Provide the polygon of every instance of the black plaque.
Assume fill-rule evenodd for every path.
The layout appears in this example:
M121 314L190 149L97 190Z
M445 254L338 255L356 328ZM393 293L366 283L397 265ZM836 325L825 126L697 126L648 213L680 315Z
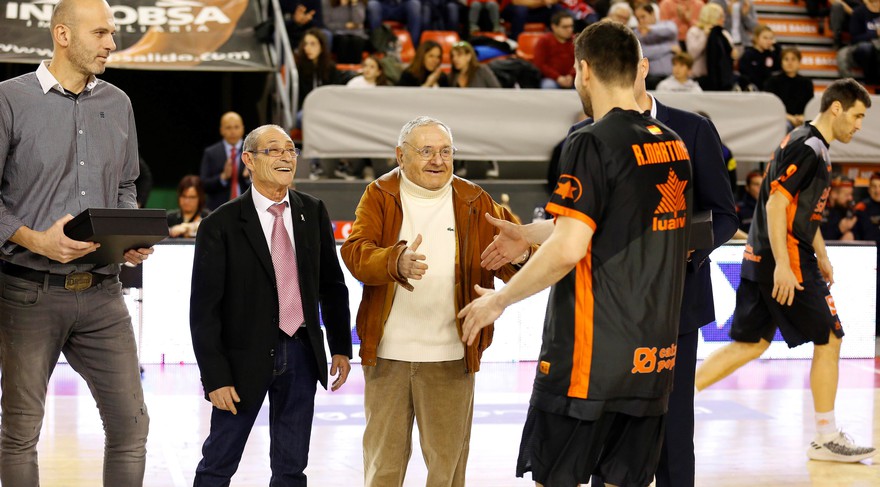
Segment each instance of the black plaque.
M714 237L712 225L713 224L712 211L703 211L695 212L692 217L690 237L688 248L691 250L702 250L713 249L714 245Z
M71 262L73 263L87 263L104 265L125 262L124 254L128 249L147 248L169 236L166 211L162 209L99 208L90 208L85 210L65 225L64 233L73 240L100 243L100 247L93 252Z

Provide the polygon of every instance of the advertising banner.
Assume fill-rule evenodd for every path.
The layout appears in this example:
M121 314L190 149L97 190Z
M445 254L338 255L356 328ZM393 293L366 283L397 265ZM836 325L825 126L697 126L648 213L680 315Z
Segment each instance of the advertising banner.
M107 66L116 68L162 70L248 71L272 71L267 47L257 39L254 32L260 20L259 3L246 0L108 0L117 28L115 39L118 48L111 54ZM51 57L53 45L49 28L52 12L57 0L0 0L0 62L36 63Z

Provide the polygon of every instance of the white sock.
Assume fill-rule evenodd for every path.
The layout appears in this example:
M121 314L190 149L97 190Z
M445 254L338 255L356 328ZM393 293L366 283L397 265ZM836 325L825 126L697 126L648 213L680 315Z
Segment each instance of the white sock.
M816 428L818 436L823 439L829 439L829 437L837 434L837 429L834 410L823 413L815 413Z

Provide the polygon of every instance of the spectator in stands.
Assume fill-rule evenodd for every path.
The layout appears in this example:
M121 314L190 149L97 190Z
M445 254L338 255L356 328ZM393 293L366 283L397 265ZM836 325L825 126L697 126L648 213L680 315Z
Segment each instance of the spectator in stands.
M864 0L864 4L854 10L850 20L851 43L854 49L853 56L855 63L863 69L866 83L871 84L880 84L880 40L878 40L878 26L880 26L880 0Z
M335 64L331 58L331 54L327 48L327 41L324 32L319 29L310 29L306 33L294 54L299 77L299 89L298 106L301 112L305 97L314 89L320 86L338 83L339 75Z
M442 47L435 41L427 40L424 42L420 43L417 49L413 60L409 67L402 72L397 86L427 87L426 88L446 87L450 86L448 78L441 68L442 52Z
M807 104L814 96L814 89L812 80L799 74L800 64L802 55L799 49L793 46L787 46L781 50L782 68L783 72L770 77L765 84L764 91L773 93L782 100L786 110L787 129L790 130L804 124L804 111Z
M362 73L349 81L346 86L352 88L374 88L378 86L391 86L392 84L385 74L383 66L379 59L376 55L371 55L363 60L362 69ZM375 178L376 172L372 159L341 159L334 173L335 176L342 179L351 180L359 174L364 180L371 181Z
M677 39L678 32L676 24L669 20L658 21L653 5L649 3L644 3L635 8L635 14L638 20L638 26L635 33L641 44L643 54L649 61L650 70L646 79L646 86L648 90L654 90L659 82L673 74L673 56L682 51Z
M739 222L739 228L733 238L736 239L746 239L749 231L757 202L757 199L764 176L762 172L756 170L749 172L746 176L745 185L742 199L736 203L736 209Z
M304 100L311 91L321 86L339 83L339 73L327 47L326 36L322 30L314 28L307 31L294 54L299 78L299 84L297 126L302 128L302 111ZM324 171L318 159L313 159L309 161L310 167L309 179L316 180L324 176Z
M634 16L632 8L626 1L617 1L610 6L607 17L610 20L629 26L634 22Z
M673 56L672 63L672 74L657 85L656 92L680 92L697 93L702 92L701 85L691 78L691 69L693 65L693 58L686 52L679 52Z
M745 47L751 46L754 36L754 29L758 24L757 15L757 11L754 7L751 0L710 0L711 3L715 3L722 7L725 13L725 20L724 29L730 33L732 42L737 50L738 54L741 54Z
M572 88L575 74L574 61L574 18L567 10L560 10L553 14L551 21L551 32L544 34L535 45L533 62L541 72L543 76L541 88L545 89Z
M585 0L560 0L560 5L573 15L575 25L574 30L575 33L579 33L590 24L597 22L600 18L595 9Z
M723 10L721 17L716 20L716 24L711 27L708 34L706 46L706 63L707 73L700 83L704 91L732 91L736 86L737 77L734 72L734 62L736 58L736 53L729 33L724 28L724 17Z
M672 20L678 27L678 34L677 38L680 43L686 43L688 30L698 24L699 17L704 4L703 0L662 0L659 5L660 7L660 18L664 20Z
M853 230L857 222L857 218L854 213L854 206L853 193L854 187L853 180L847 177L838 175L832 177L830 194L822 213L820 229L823 239L828 240L837 240L850 241L855 240Z
M281 0L280 4L285 18L285 22L291 46L296 46L300 44L306 32L310 29L316 28L321 29L325 28L324 21L322 0Z
M190 238L195 237L201 219L205 217L210 213L206 206L206 194L200 178L194 175L187 175L182 178L177 188L178 204L178 209L167 213L167 223L169 227L169 236L174 237L185 237Z
M378 29L384 20L392 20L401 22L405 24L415 45L419 42L423 24L422 11L422 4L420 0L368 0L367 7L367 18L371 31Z
M693 57L694 61L692 69L692 76L700 82L706 77L708 72L707 65L707 46L709 34L713 27L719 25L719 22L723 24L724 14L723 10L718 4L709 4L702 7L696 24L690 27L686 35L686 51Z
M209 210L215 209L224 203L242 194L250 184L250 176L247 169L241 161L241 151L244 132L244 124L239 114L235 112L227 112L221 116L220 125L220 132L222 140L205 148L200 167L201 180L207 193L207 206Z
M497 0L469 0L469 9L468 22L469 32L472 33L480 31L480 17L483 11L487 15L491 24L491 30L494 32L504 33L504 30L500 23L500 10Z
M857 222L853 230L855 237L859 240L863 240L874 241L880 244L880 172L875 172L870 176L868 191L868 197L857 204L854 209Z
M829 0L805 0L806 14L812 19L816 20L817 24L818 32L820 36L824 35L824 29L825 17L828 17L829 13Z
M363 60L361 74L349 80L346 86L357 88L370 88L378 86L387 86L391 85L383 70L382 65L379 60L375 55L371 55Z
M833 48L836 50L843 46L842 36L843 32L850 32L850 23L851 17L855 9L863 5L862 0L830 0L830 11L829 22L833 35Z
M326 26L332 33L332 51L338 63L347 64L360 64L363 59L362 55L368 44L368 38L365 30L366 6L365 0L323 0L323 7L324 19Z
M482 65L478 60L476 52L469 42L462 41L453 45L451 51L453 68L451 78L451 86L457 88L502 88L493 71L486 65ZM488 161L487 178L497 178L500 174L500 169L497 161ZM467 168L463 161L455 166L455 174L461 177L467 176Z
M517 39L519 34L523 32L527 22L540 23L549 25L553 14L564 7L559 4L559 0L502 0L501 5L501 11L502 17L511 23L510 34L513 39Z
M459 25L460 9L464 7L456 0L421 0L422 8L423 30L434 30L459 31Z
M740 85L744 91L760 91L772 74L780 69L779 51L775 45L775 37L771 28L765 24L759 24L754 30L754 37L752 45L746 47L744 52L738 63L740 74Z
M471 44L462 40L451 47L452 67L451 86L459 88L500 88L502 87L492 71L488 66L480 64L475 51Z

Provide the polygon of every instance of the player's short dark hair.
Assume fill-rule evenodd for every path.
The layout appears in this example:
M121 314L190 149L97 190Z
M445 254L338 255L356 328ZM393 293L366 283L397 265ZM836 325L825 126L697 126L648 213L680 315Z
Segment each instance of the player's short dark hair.
M840 102L844 111L848 110L854 106L857 101L861 101L867 109L871 107L871 99L869 93L862 85L852 78L845 78L833 82L826 88L822 95L820 107L820 112L824 112L829 109L835 101Z
M600 81L606 83L623 87L630 87L634 84L642 54L639 42L630 28L616 22L602 21L590 25L579 34L575 41L575 57L578 65L583 59L589 64L590 68Z

